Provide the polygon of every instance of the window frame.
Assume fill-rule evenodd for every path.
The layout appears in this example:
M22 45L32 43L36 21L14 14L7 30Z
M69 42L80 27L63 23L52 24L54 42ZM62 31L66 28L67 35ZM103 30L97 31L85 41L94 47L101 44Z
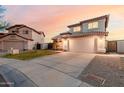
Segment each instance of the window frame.
M98 21L93 21L95 22L89 22L88 25L88 29L96 29L100 26L99 25Z
M73 32L80 32L81 30L81 26L77 26L73 27ZM75 30L78 29L80 30Z

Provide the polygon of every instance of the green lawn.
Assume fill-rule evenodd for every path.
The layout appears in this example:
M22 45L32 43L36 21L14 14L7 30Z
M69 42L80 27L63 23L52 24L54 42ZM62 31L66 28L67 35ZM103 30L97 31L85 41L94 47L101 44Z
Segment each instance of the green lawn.
M18 54L8 54L1 56L4 58L10 58L22 60L28 60L38 57L40 57L48 55L56 54L57 52L56 51L48 50L35 50L31 51L25 52Z

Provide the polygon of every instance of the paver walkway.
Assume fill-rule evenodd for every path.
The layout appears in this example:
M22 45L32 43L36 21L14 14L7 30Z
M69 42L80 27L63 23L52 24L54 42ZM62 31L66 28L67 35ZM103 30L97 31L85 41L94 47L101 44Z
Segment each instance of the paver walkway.
M13 59L10 59L0 58L0 65L6 64L14 68L19 70L19 71L23 73L34 82L37 86L44 87L69 87L86 86L86 87L91 85L86 83L79 80L78 77L85 68L95 56L95 54L77 53L66 52L62 52L62 53L51 55L43 57L40 57L32 60L26 61L21 61Z

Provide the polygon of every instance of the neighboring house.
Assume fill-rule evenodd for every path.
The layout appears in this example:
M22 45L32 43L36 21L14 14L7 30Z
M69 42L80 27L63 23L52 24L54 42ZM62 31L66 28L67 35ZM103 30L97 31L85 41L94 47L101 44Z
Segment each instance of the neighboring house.
M2 36L7 35L7 33L5 33L1 32L0 35L0 37L4 37Z
M76 24L70 25L68 27L70 30L64 33L59 33L61 34L52 38L53 42L53 48L55 49L69 51L85 52L96 53L105 53L106 51L106 36L108 35L108 31L107 33L106 29L108 25L109 15L106 15L102 16L95 18L90 19L82 21Z
M1 32L0 41L0 49L3 50L10 50L11 48L18 49L22 51L23 50L31 50L35 48L38 48L39 49L43 47L41 46L44 42L44 38L45 36L44 32L41 32L37 31L34 29L22 24L23 25L15 25L8 28L5 30L9 30L7 31L9 32L2 35L2 34Z

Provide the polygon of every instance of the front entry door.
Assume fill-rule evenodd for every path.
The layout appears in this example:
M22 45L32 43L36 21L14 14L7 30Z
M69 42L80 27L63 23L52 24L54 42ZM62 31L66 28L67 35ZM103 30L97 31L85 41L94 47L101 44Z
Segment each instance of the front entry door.
M36 49L39 49L37 50L41 49L41 44L37 43L36 45Z
M117 52L117 41L108 41L108 52Z
M63 47L65 51L69 51L69 40L65 39L64 38Z

